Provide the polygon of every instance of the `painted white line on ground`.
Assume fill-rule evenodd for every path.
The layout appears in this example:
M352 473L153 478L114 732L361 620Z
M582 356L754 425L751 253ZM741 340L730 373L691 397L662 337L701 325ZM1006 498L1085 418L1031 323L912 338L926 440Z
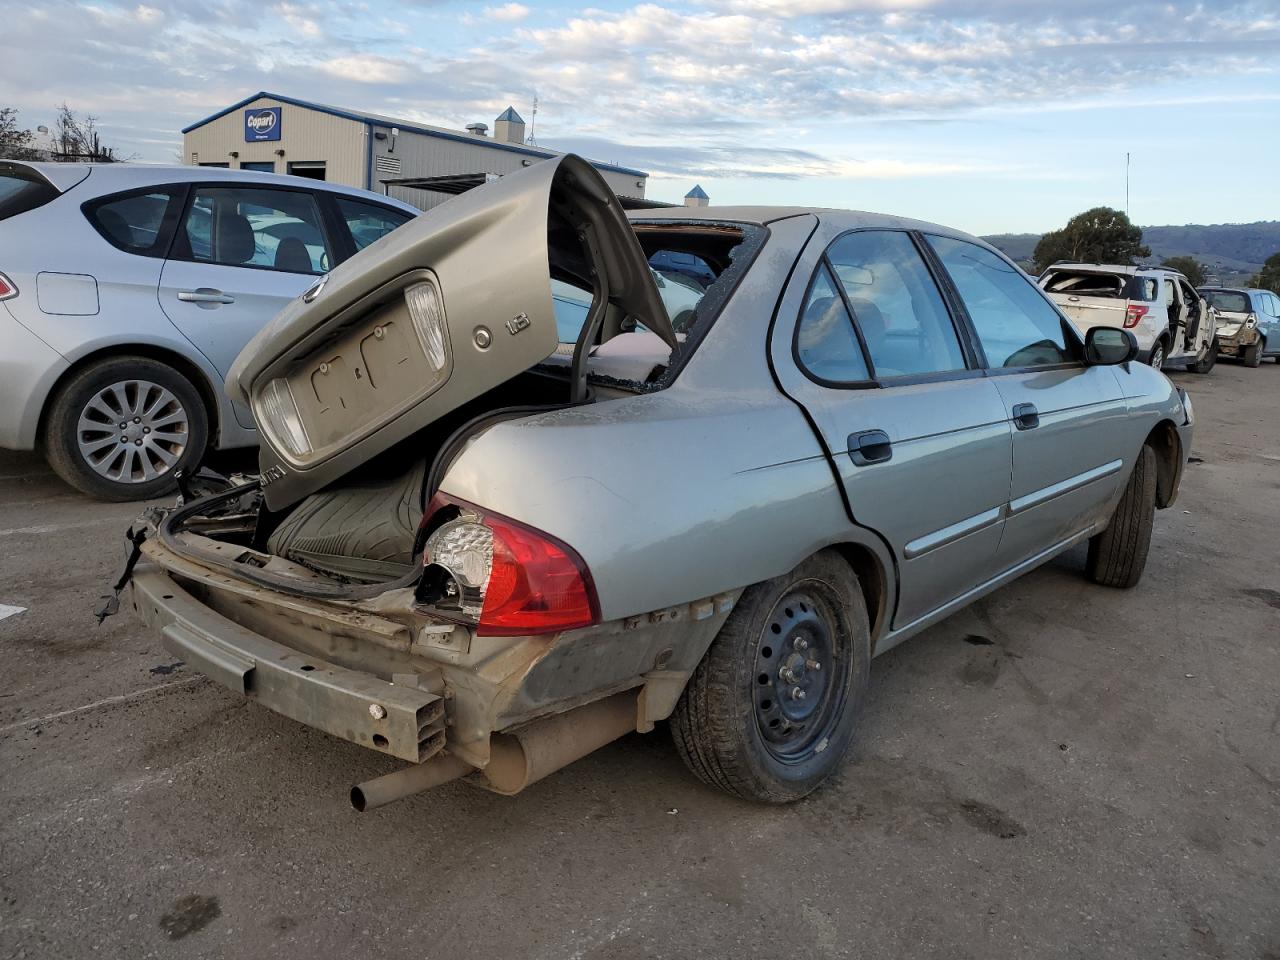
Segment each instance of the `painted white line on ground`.
M0 621L9 617L23 612L28 608L0 603Z
M0 734L45 723L97 709L142 698L163 690L195 684L206 680L205 676L197 676L178 681L161 684L128 694L112 696L73 708L38 717L26 719L0 728Z

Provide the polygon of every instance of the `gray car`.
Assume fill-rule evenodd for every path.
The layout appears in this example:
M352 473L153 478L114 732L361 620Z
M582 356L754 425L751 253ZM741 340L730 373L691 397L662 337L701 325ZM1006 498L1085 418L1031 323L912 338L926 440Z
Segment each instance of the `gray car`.
M701 779L744 798L781 803L807 795L837 767L855 734L873 657L1076 544L1088 542L1087 576L1116 588L1136 585L1145 564L1155 508L1172 504L1191 442L1192 405L1162 374L1139 364L1129 331L1097 327L1082 338L1055 305L1000 252L966 234L920 221L833 210L745 208L645 211L627 221L600 176L576 156L549 160L454 199L346 261L278 315L235 361L229 385L262 429L262 479L143 516L131 601L177 657L264 707L411 764L353 789L361 810L460 776L508 795L621 735L669 720L678 751ZM711 277L682 333L674 328L648 268L673 254L694 258ZM558 332L550 280L578 289L591 304L578 331Z
M251 414L221 389L231 363L250 338L282 307L333 266L418 213L413 207L366 192L300 178L208 167L0 162L0 447L23 450L40 447L61 477L85 493L109 500L145 499L172 489L174 471L200 463L207 447L230 448L258 443Z

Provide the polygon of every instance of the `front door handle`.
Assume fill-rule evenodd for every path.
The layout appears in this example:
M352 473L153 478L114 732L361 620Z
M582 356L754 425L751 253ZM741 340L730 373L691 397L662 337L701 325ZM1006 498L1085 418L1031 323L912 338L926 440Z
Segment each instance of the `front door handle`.
M854 463L859 466L866 466L870 464L888 462L892 457L892 445L887 433L881 430L870 430L848 436L848 452Z
M201 287L194 290L182 290L177 293L178 301L202 304L230 304L235 302L235 298L217 289Z
M1014 406L1012 410L1013 421L1018 430L1023 430L1033 429L1039 426L1039 416L1037 408L1032 403L1022 403Z

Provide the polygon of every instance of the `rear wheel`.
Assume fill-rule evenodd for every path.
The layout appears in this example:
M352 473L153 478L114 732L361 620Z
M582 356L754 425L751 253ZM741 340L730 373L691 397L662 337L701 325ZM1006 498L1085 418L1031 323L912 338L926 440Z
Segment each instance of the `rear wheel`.
M1199 374L1206 374L1212 370L1216 363L1218 348L1218 342L1216 338L1211 341L1206 350L1205 355L1196 362L1191 368L1192 372Z
M1257 368L1260 364L1263 345L1262 341L1257 341L1243 351L1242 358L1246 366L1252 368Z
M208 433L207 411L196 388L172 367L146 357L118 357L94 362L73 376L58 393L49 410L45 434L46 457L55 472L73 487L100 500L123 501L149 499L174 489L173 471L196 466L204 454Z
M865 603L854 574L835 552L824 552L811 557L787 575L747 588L692 677L672 716L671 727L676 746L685 763L703 781L744 799L783 804L802 798L824 781L838 766L852 740L857 716L865 697L869 674L870 633Z
M1153 347L1148 361L1150 366L1155 369L1162 369L1166 356L1166 347L1164 338L1160 338L1156 342Z
M1106 529L1089 540L1086 575L1096 583L1121 588L1131 588L1140 581L1148 555L1154 519L1157 474L1155 451L1145 444L1138 457L1123 494Z

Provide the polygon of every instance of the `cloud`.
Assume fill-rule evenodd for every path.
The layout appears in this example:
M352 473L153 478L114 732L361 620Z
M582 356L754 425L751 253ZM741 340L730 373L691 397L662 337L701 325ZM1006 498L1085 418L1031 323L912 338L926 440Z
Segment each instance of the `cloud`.
M521 3L511 2L500 6L486 7L482 10L483 16L499 21L516 21L524 19L529 15L530 9Z
M990 171L980 160L871 149L856 140L881 123L939 123L1081 103L1115 104L1153 81L1280 76L1280 21L1274 3L1251 0L1078 0L1067 8L1009 0L683 0L561 13L519 3L494 4L451 21L426 0L384 0L374 17L360 0L176 0L154 6L134 0L46 0L33 9L27 0L0 0L0 17L7 25L0 86L32 126L62 101L99 116L104 131L126 138L170 124L176 145L179 128L260 88L450 126L492 117L509 103L525 106L538 94L537 136L551 145L577 145L590 155L675 176L791 178L896 178ZM161 154L149 141L123 142L126 152ZM56 35L58 57L45 54Z

